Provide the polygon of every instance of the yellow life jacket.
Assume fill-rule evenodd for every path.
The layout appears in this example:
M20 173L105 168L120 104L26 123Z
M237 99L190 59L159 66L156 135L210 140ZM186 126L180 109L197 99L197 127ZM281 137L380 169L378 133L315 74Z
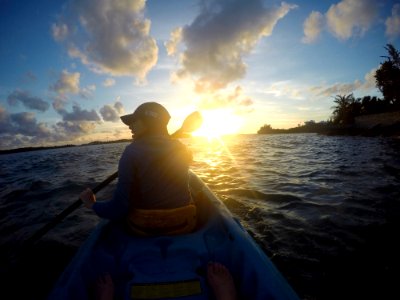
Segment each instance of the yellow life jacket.
M197 219L197 210L195 204L190 204L186 206L173 209L134 209L129 212L128 221L129 228L133 233L144 236L155 235L175 235L189 233L196 227Z

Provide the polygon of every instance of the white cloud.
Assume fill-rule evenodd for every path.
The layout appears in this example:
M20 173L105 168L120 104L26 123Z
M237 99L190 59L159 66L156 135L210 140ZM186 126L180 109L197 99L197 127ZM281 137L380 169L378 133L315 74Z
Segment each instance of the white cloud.
M394 39L400 36L400 4L395 4L392 9L392 16L388 17L385 23L386 25L386 34L389 38Z
M215 91L208 93L202 94L199 98L198 104L199 109L213 110L214 109L227 108L234 109L238 113L249 112L252 110L253 100L248 96L244 94L243 90L240 86L236 86L233 90L221 90Z
M115 79L111 78L108 78L104 80L103 85L103 86L108 87L114 86L116 82Z
M361 88L365 90L372 89L376 88L376 81L375 76L377 68L373 68L372 70L365 75L364 79L365 79L364 83L363 83Z
M349 94L354 92L358 90L363 90L363 91L367 90L376 89L375 76L374 78L377 68L374 68L364 75L364 81L358 80L358 79L351 83L337 83L330 85L313 86L308 90L313 94L317 96L328 96L340 94Z
M224 88L230 83L244 77L247 67L243 61L243 57L251 52L259 40L263 37L271 35L277 22L296 6L282 2L280 7L268 8L264 7L261 0L244 1L240 0L225 0L221 1L207 1L201 2L202 6L199 14L191 24L181 28L181 35L185 50L180 53L181 68L175 74L176 79L190 78L194 80L197 92L206 92ZM176 43L179 39L179 28L172 33L172 39L168 45L170 54L175 53L177 47Z
M96 89L96 85L92 84L93 85L89 85L84 88L81 89L79 93L82 98L88 99L92 97Z
M77 58L95 72L106 73L115 76L134 76L140 81L144 81L147 73L157 63L158 49L156 42L150 35L150 21L144 17L145 0L121 0L117 1L79 0L72 0L67 3L64 11L57 24L53 25L53 35L55 39L65 44L71 57Z
M92 84L87 86L83 88L80 87L80 72L69 73L67 70L63 70L59 78L49 89L57 93L55 101L57 103L53 103L53 107L57 110L55 106L59 107L63 103L64 103L68 100L66 96L68 94L79 94L83 98L88 99L92 97L96 89L96 85Z
M297 85L292 82L288 81L278 81L280 82L275 82L266 87L264 87L259 91L262 93L270 94L274 96L275 97L283 97L288 99L303 100L307 97L306 96L304 92L304 87L302 86Z
M68 26L65 24L53 24L52 27L52 34L54 39L59 42L63 41L67 36L68 34Z
M174 55L177 51L178 44L181 42L182 38L182 28L180 27L173 30L170 35L170 40L166 42L165 41L165 45L167 52L168 55Z
M326 85L320 86L310 87L310 91L318 96L328 96L340 94L349 94L353 92L362 86L362 82L359 80L355 80L354 82L350 83L337 83L327 86Z
M302 38L302 42L305 43L311 43L315 41L319 36L321 32L324 25L324 17L320 12L316 11L312 11L312 12L309 16L305 21L303 25L304 33L304 37Z
M326 19L329 30L331 31L333 35L342 40L346 40L355 35L363 35L369 28L374 21L377 15L377 6L378 4L376 0L344 0L331 6L326 14Z
M70 73L66 70L63 70L60 76L60 77L55 84L50 87L54 91L59 94L64 94L69 93L74 94L78 94L80 90L79 84L80 80L80 72Z

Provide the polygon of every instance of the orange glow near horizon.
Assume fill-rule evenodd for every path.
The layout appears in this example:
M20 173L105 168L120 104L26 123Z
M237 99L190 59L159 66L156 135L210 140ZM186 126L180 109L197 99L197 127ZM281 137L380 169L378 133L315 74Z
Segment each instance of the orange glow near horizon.
M203 123L201 127L197 131L193 132L193 136L198 136L205 137L209 139L219 138L224 135L233 134L237 134L243 122L242 118L234 114L230 110L224 109L217 109L219 110L202 111L201 113L203 117Z

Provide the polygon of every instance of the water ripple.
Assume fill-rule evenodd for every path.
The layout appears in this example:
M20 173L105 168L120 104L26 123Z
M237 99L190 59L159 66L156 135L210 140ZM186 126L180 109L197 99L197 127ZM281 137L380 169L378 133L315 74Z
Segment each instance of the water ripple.
M210 141L195 138L183 140L191 149L194 155L193 169L225 203L234 215L238 217L286 277L303 299L339 299L349 295L382 298L381 291L394 291L392 283L397 274L400 248L395 239L400 222L400 140L384 138L342 137L328 137L309 134L292 135L245 135ZM54 216L76 200L82 188L95 186L116 171L119 158L126 144L97 145L12 154L0 156L0 227L1 257L7 258L19 244ZM62 223L50 231L37 245L33 252L37 255L35 263L47 262L54 252L60 256L59 264L53 260L51 266L55 268L53 279L40 282L43 292L49 288L70 257L98 222L98 218L86 209L79 209ZM98 194L98 199L109 199L115 187L115 181ZM44 267L43 272L52 273Z

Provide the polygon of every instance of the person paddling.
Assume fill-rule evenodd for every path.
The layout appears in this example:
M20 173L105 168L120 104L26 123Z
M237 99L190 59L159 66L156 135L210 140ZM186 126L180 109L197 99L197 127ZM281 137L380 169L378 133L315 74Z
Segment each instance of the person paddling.
M136 108L133 113L121 117L122 122L128 126L133 134L133 142L126 147L119 161L118 174L118 183L111 200L98 202L93 192L89 188L80 193L80 198L86 207L92 209L99 217L114 220L127 220L130 230L136 234L147 235L181 234L192 231L196 225L196 208L192 201L189 189L189 165L192 160L191 152L179 141L170 137L168 133L167 126L170 119L170 115L166 108L155 102L145 102Z

